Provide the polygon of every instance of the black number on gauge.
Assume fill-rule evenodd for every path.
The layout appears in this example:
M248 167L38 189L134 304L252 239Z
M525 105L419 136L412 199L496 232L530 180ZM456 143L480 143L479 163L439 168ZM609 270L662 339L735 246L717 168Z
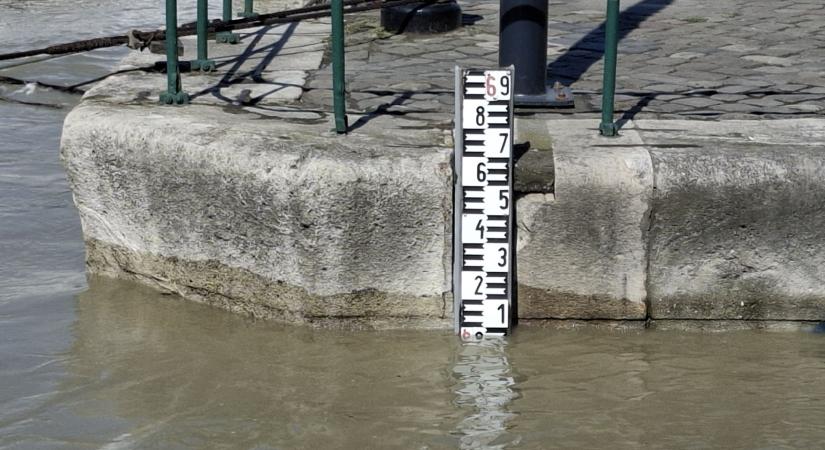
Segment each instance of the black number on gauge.
M480 234L480 239L484 239L484 234L485 228L482 224L482 220L480 218L475 228Z
M486 164L482 162L478 163L477 170L477 181L482 182L486 181L486 178L487 174L485 170L486 168Z
M485 122L485 110L483 106L478 106L476 109L476 113L477 113L475 121L478 126L483 126Z
M506 266L506 262L507 250L504 248L500 248L498 249L499 251L501 260L498 264L499 267L504 267Z

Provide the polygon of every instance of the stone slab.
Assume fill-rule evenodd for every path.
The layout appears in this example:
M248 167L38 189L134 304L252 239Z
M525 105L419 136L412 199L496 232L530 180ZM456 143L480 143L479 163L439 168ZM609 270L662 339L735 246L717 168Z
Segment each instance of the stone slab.
M254 114L215 114L215 107L192 105L186 107L110 105L90 97L67 116L62 139L62 154L83 226L89 272L133 279L195 300L260 317L316 323L335 318L367 322L446 327L451 323L451 212L452 192L450 154L442 130L414 130L401 137L392 135L389 118L377 118L372 129L345 138L330 132L328 123L306 124L276 120L256 120Z
M825 315L825 163L825 121L814 119L799 120L698 122L684 121L637 121L637 127L651 154L655 176L655 194L651 220L648 288L653 319L706 319L821 320Z
M316 70L321 66L326 45L319 35L328 32L329 24L312 21L240 30L243 41L237 45L217 44L212 40L208 40L208 57L216 62L218 70L206 73L195 71L181 73L182 89L190 95L190 103L215 105L246 104L258 106L271 106L298 101L302 95L310 71ZM121 62L118 69L127 72L109 77L105 83L98 83L86 93L86 98L104 99L111 103L123 103L154 102L167 87L166 77L153 70L145 71L136 69L150 69L160 62L165 62L165 56L147 52L132 51ZM196 53L196 36L187 36L180 39L185 52L180 61L194 60Z
M555 172L552 139L547 130L546 119L535 119L528 116L517 116L515 120L514 169L514 192L519 193L552 193L554 189Z
M653 180L651 161L637 133L630 131L615 139L598 137L597 122L588 120L557 120L547 122L546 133L552 137L555 166L555 194L526 194L517 201L517 250L518 313L520 318L537 319L640 319L646 317L646 234Z

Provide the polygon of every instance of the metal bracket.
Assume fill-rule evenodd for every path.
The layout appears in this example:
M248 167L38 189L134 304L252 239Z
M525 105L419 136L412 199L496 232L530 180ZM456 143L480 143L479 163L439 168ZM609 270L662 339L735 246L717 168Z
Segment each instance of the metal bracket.
M599 128L601 136L612 137L617 136L619 128L616 123L612 123L608 122L609 123L601 123Z
M202 72L211 72L216 70L216 64L214 60L209 59L201 60L202 59L191 60L191 70L199 70Z
M167 91L160 93L160 102L167 105L181 105L190 103L190 98L186 92L179 92L175 93Z
M226 31L228 32L222 32L216 33L216 37L215 39L216 43L232 44L236 44L240 43L240 37L238 34Z
M515 94L514 99L515 105L519 107L538 107L561 108L570 108L574 107L574 98L572 90L568 87L557 82L551 87L547 87L545 94Z

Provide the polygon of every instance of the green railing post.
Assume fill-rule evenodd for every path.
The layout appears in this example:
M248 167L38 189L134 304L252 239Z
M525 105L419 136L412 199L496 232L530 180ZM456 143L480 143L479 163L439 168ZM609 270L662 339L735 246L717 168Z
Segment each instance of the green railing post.
M239 13L239 17L243 17L248 18L257 16L257 14L253 11L254 9L253 0L244 0L244 11L241 13Z
M208 59L208 44L207 40L208 28L208 7L207 0L197 0L197 22L196 26L197 36L197 59L191 62L192 70L200 70L204 72L214 71L216 67L215 62Z
M160 94L160 101L165 104L184 104L189 102L189 97L182 89L178 61L177 15L177 0L166 0L166 31L165 35L167 62L167 90Z
M239 35L230 31L224 31L216 34L216 42L221 43L236 44L240 42L240 38ZM223 0L222 21L227 22L232 20L232 0Z
M600 133L604 136L616 136L618 132L618 128L614 120L614 103L618 44L619 0L607 0L607 11L605 23L604 65L603 82L602 116L600 127Z
M340 134L346 133L348 127L346 114L345 81L345 62L343 8L343 0L331 0L332 65L333 71L333 101L336 132Z

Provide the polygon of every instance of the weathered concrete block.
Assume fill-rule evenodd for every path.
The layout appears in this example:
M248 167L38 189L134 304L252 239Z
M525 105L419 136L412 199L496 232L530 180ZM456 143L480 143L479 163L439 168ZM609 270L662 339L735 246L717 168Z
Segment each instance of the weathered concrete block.
M555 172L553 153L552 137L548 134L547 121L542 118L538 119L530 117L517 116L515 122L514 187L515 193L550 193L554 192Z
M554 194L527 194L517 201L518 249L518 313L521 318L623 319L640 319L645 317L646 235L653 179L649 154L641 147L638 134L629 131L616 139L599 138L594 121L560 120L548 123L547 133L553 137L553 151L556 173Z
M136 279L193 299L261 317L317 322L334 318L387 324L448 327L450 323L451 217L452 188L450 158L442 130L417 130L402 136L389 136L393 128L376 122L370 131L341 138L329 132L329 123L302 123L254 119L250 114L214 114L214 107L191 105L184 108L114 105L87 100L67 117L63 133L62 155L82 220L89 272Z
M825 317L825 152L825 124L820 120L699 122L681 121L638 121L637 125L653 159L656 187L650 235L649 291L652 317L656 319L712 319L819 320Z

